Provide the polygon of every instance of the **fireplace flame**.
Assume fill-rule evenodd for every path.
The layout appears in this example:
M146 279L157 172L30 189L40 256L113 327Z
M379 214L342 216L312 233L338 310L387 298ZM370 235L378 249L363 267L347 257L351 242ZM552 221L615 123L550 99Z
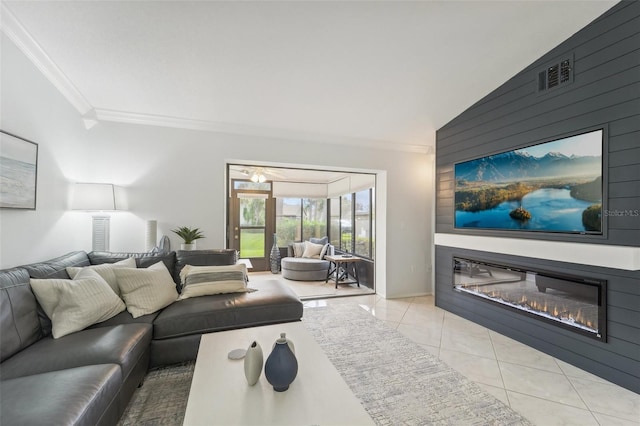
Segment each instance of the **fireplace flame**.
M572 307L567 303L547 298L543 300L538 300L534 297L523 294L513 299L508 291L501 291L498 289L488 289L484 286L478 285L470 285L462 288L464 290L501 303L509 305L544 316L555 319L564 323L597 332L597 324L579 307ZM538 293L542 296L546 293Z
M474 270L474 261L463 260L456 264L454 272L455 279L454 283L455 289L535 315L596 334L600 338L600 324L599 317L603 314L598 292L602 292L602 286L585 286L578 281L533 273L527 273L498 266L479 263ZM475 276L471 271L476 271Z

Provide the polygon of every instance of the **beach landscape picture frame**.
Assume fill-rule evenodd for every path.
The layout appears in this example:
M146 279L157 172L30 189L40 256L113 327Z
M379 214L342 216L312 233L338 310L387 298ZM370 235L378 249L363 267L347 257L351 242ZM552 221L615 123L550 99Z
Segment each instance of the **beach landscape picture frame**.
M0 208L7 209L19 209L36 210L36 205L38 154L38 144L22 138L0 129Z

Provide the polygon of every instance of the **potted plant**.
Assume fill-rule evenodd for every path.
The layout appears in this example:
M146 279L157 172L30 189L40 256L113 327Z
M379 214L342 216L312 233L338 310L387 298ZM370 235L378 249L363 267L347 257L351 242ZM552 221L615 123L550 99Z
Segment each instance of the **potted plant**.
M191 228L183 226L173 230L172 231L182 238L184 242L181 246L181 250L196 250L196 240L200 239L205 238L202 232L197 228Z

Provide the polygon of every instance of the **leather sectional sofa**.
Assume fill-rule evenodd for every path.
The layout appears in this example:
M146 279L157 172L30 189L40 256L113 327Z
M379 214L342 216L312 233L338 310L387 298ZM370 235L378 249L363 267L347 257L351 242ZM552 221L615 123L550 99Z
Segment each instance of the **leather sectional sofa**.
M112 425L117 423L136 389L141 384L148 369L195 359L202 333L300 320L303 310L301 301L290 289L275 280L261 283L249 283L255 292L210 295L179 300L155 313L135 318L126 310L110 319L83 330L55 339L51 335L51 322L40 306L30 286L30 279L69 278L65 268L116 262L134 256L138 268L145 268L161 260L173 276L179 291L179 273L184 266L227 265L235 263L237 254L232 250L175 251L162 254L136 253L74 252L51 260L0 271L0 423L4 426L42 424Z

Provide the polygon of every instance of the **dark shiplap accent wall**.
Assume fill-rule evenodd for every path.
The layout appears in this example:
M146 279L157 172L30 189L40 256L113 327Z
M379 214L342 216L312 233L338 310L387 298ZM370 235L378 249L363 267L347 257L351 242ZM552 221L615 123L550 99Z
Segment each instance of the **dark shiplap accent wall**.
M620 211L640 209L640 109L640 2L624 2L619 4L437 131L436 167L437 171L436 232L528 238L633 246L640 245L640 218L632 216L612 216L607 218L607 232L606 236L563 235L505 231L454 230L454 163L550 140L603 125L608 131L608 150L605 160L608 164L607 184L608 201L603 208ZM574 56L574 82L564 87L541 94L537 93L537 72L546 65L570 55Z
M605 236L596 236L454 229L454 163L550 140L601 126L607 131L607 150L605 154L606 209L622 211L640 209L640 2L621 2L570 38L548 53L437 131L436 142L436 233L479 235L598 244L606 251L607 245L640 246L640 218L632 215L607 217ZM640 271L629 271L437 246L435 259L436 281L436 305L509 336L636 392L640 392ZM465 257L560 273L591 276L608 280L608 342L601 342L457 293L452 288L452 260L454 256ZM537 93L537 73L546 66L570 55L574 57L574 83L542 94Z
M636 272L557 262L447 247L437 245L435 254L436 268L436 304L455 313L606 379L640 394L640 287ZM608 280L607 342L602 342L518 313L505 308L453 290L453 257L475 259L527 269Z

